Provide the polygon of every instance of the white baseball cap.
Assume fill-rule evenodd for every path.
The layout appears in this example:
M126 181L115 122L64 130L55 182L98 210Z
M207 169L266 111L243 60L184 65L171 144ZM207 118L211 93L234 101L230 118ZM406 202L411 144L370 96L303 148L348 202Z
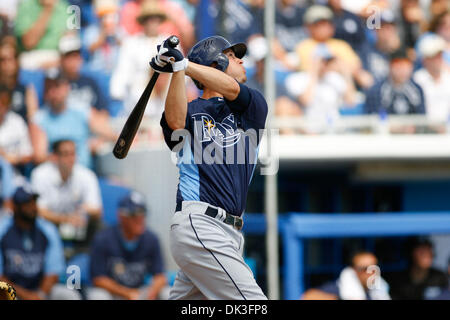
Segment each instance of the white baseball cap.
M436 56L439 53L444 51L446 47L446 43L444 39L441 37L437 35L428 35L430 36L425 36L425 38L420 41L418 45L418 49L419 53L422 58L428 58Z
M332 10L325 6L321 5L313 5L305 12L304 19L304 23L307 24L311 24L315 23L319 21L326 20L331 21L333 18L333 14Z
M81 50L81 41L80 37L76 34L70 33L71 34L67 34L62 37L61 38L59 42L59 50L62 55L64 55L68 53Z

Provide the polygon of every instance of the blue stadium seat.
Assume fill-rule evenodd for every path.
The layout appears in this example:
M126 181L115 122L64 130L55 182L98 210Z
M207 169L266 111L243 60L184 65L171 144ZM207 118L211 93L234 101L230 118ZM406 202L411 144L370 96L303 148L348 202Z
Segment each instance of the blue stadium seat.
M100 178L99 181L100 187L103 206L103 220L106 225L111 226L117 224L117 209L120 199L130 192L129 188L113 183L104 178Z

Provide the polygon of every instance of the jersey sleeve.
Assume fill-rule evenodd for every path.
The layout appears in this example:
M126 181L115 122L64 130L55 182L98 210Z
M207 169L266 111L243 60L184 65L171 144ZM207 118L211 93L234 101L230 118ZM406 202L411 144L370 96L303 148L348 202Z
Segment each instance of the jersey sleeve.
M160 124L162 128L164 139L166 143L170 150L172 150L175 146L183 141L182 137L172 139L172 135L174 131L169 126L165 117L165 112L163 112L161 117ZM185 128L185 129L189 130L189 112L186 117Z

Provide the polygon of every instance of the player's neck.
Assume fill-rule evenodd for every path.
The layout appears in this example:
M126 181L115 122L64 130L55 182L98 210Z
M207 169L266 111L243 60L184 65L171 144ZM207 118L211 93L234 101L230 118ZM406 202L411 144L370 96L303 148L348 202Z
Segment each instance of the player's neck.
M223 99L223 95L217 92L210 90L206 88L205 88L201 97L206 100L210 99L214 97L222 97Z

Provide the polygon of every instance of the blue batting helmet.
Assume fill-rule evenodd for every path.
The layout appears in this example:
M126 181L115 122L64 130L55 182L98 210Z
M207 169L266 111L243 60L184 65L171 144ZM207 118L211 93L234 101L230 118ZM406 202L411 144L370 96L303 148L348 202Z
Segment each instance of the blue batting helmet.
M237 58L242 58L248 49L244 43L237 43L232 45L228 40L220 36L211 36L196 43L191 49L188 54L188 60L201 65L210 66L216 64L215 68L223 72L225 71L229 63L228 57L223 52L228 49L232 49ZM195 84L199 89L203 89L203 85L196 80L193 79Z

